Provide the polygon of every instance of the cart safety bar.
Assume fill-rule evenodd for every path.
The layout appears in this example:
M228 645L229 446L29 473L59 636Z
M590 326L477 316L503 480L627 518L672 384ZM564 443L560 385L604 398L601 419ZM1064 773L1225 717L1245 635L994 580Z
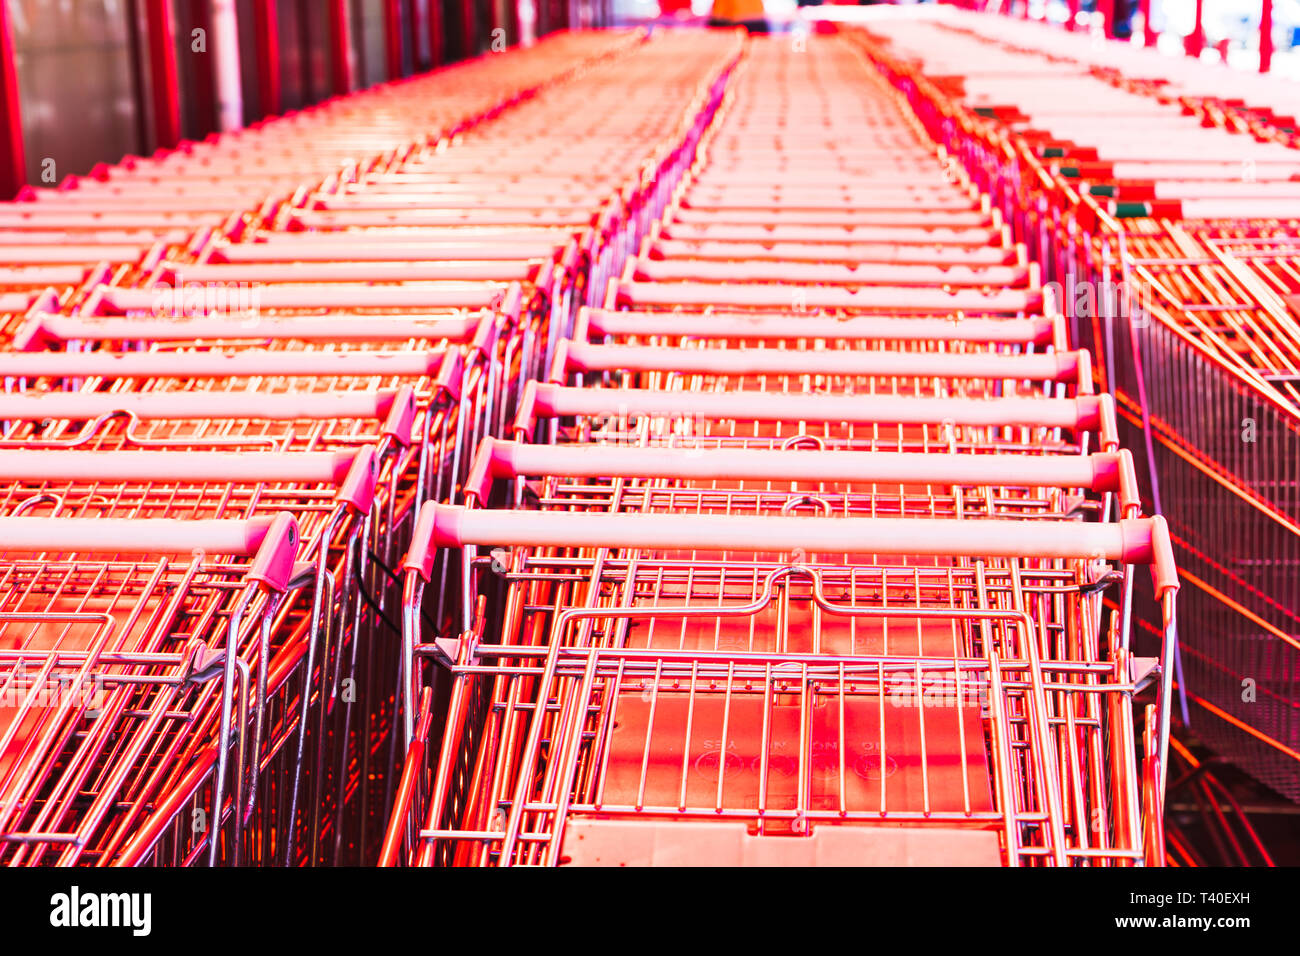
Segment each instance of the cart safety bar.
M191 263L162 262L156 275L169 282L221 282L301 283L305 281L338 282L481 281L525 281L542 285L549 279L550 270L539 260L520 260L454 261L449 259L375 262L365 261L349 261L346 250L340 250L338 260L329 262Z
M1128 450L1079 456L980 455L818 450L647 448L613 445L539 445L488 438L482 440L463 488L467 502L486 504L493 480L526 476L558 476L580 478L666 478L690 480L778 480L822 482L1076 488L1117 493L1123 511L1141 507L1134 463Z
M604 308L621 308L643 305L674 307L732 306L801 309L877 309L904 312L951 312L961 310L978 314L1028 312L1042 307L1042 294L1040 289L983 291L969 288L955 288L951 291L935 288L892 286L869 286L855 290L825 286L804 286L792 284L739 284L692 282L632 282L611 278Z
M202 484L220 482L275 483L304 483L336 486L338 499L363 513L370 511L379 468L377 448L368 446L358 451L326 452L181 452L127 449L108 451L16 449L0 454L0 481L82 481L106 484L133 481L151 481Z
M1004 379L1078 383L1082 391L1091 390L1091 359L1086 350L1023 355L1007 355L994 352L968 353L874 350L819 350L683 348L627 345L605 345L566 340L558 345L549 380L562 385L570 372L624 371L743 376L775 375L898 376Z
M1094 524L1065 520L1020 521L996 519L964 521L924 518L820 518L736 515L622 514L475 509L429 502L422 507L404 568L430 580L435 549L476 545L503 545L514 547L593 548L913 555L980 558L1100 559L1151 566L1157 594L1161 596L1179 587L1168 530L1163 517L1124 519L1115 523Z
M491 308L502 300L507 290L506 283L446 282L408 286L353 283L255 285L246 290L245 296L259 308L455 308L478 309ZM183 315L191 311L186 300L187 290L183 287L179 290L160 287L142 289L117 287L105 288L102 301L107 305L125 312L137 311L152 314L177 312ZM229 295L238 301L241 290L232 290ZM197 305L201 307L204 295L196 295Z
M779 281L872 286L937 287L943 286L972 287L1022 288L1034 285L1033 267L1027 265L990 265L986 266L917 264L835 263L776 263L760 260L738 261L716 261L708 259L651 259L630 259L623 276L634 281L675 282L679 281L718 282L766 282Z
M573 340L582 341L595 336L684 336L707 339L803 339L971 342L1017 345L1063 346L1065 329L1061 318L985 319L962 319L898 318L890 316L857 316L841 319L800 315L789 312L771 313L672 313L622 312L584 307L576 318Z
M415 392L410 386L373 392L285 393L234 392L156 392L0 394L0 420L92 420L123 411L143 420L174 419L245 419L282 421L344 419L381 420L383 433L408 445L417 408Z
M344 235L339 242L303 242L302 237L310 234L275 234L266 241L224 244L214 249L212 261L233 263L347 261L483 261L549 258L561 250L563 244L525 235L513 239L503 236L497 242L418 241L404 242L378 241L362 242L354 235Z
M44 312L34 313L14 337L13 347L15 351L36 350L71 341L152 341L233 340L275 341L280 340L345 342L424 341L466 342L482 333L482 326L492 327L492 313L487 311L464 316L345 315L285 317L212 313L193 317L124 318L114 317L67 317Z
M905 245L985 247L996 244L1002 236L1000 230L990 227L975 227L915 226L901 227L860 225L831 227L811 225L774 227L762 225L710 224L672 222L661 225L658 235L666 239L769 242L810 242L840 245L849 242Z
M1069 399L1025 398L967 399L877 395L784 394L756 392L664 392L646 389L597 389L528 382L513 426L516 439L531 432L539 417L559 417L569 415L623 417L638 415L693 418L711 420L810 422L866 424L939 424L950 421L953 425L1042 427L1101 432L1102 450L1114 450L1119 446L1113 401L1109 395L1090 395Z
M293 515L283 511L277 515L244 520L213 520L12 517L0 518L0 552L136 554L205 554L253 558L247 576L275 590L283 590L292 578L299 533Z
M347 351L239 349L223 350L112 353L104 351L28 353L0 352L0 375L19 377L104 377L193 378L271 376L426 376L435 375L443 362L453 357L443 350L379 351L359 350Z

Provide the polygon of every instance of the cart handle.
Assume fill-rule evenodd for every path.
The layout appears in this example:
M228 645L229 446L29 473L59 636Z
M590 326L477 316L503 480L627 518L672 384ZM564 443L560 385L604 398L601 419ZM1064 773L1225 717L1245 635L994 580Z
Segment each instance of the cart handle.
M341 258L350 261L380 262L420 260L486 261L551 258L563 248L563 243L526 236L510 238L503 236L496 241L467 241L445 240L401 242L383 241L367 241L356 234L347 235L344 241L333 242L307 241L312 234L277 234L268 241L223 244L214 251L213 262L244 263L337 261Z
M129 481L152 481L202 484L220 482L269 483L303 483L335 486L337 499L366 514L371 508L378 474L378 451L373 445L354 451L326 452L180 452L141 450L100 451L15 449L0 455L0 481L80 481L110 484Z
M661 225L658 235L664 239L692 241L752 241L772 243L801 242L837 245L848 242L930 246L946 244L968 247L985 247L997 244L1001 231L992 227L913 226L894 227L875 225L856 225L831 227L782 225L777 227L749 224L711 224L672 222Z
M611 279L604 307L614 309L643 305L671 307L737 306L763 308L793 308L795 295L803 309L883 309L900 312L950 312L962 310L978 313L1017 313L1033 311L1042 306L1042 290L1016 290L1002 289L985 293L976 289L964 288L946 292L939 288L878 286L855 290L823 286L798 286L790 283L769 285L692 282L639 282Z
M1124 514L1141 507L1134 463L1129 450L1078 456L987 455L808 450L649 448L613 445L537 445L487 437L480 444L463 487L467 502L485 505L494 479L549 475L585 478L667 478L693 480L778 480L828 482L1077 488L1117 493Z
M248 292L250 302L255 297L258 308L460 308L477 310L491 308L502 300L508 288L504 283L466 282L446 282L419 286L381 285L354 283L253 285ZM103 294L104 304L123 312L141 312L155 315L159 310L185 312L185 290L144 288L108 287Z
M139 554L169 554L196 553L252 558L247 576L278 592L285 589L291 579L299 541L299 529L292 515L284 511L276 515L243 520L221 520L0 517L0 552Z
M361 350L347 351L238 349L226 350L144 352L0 352L0 375L17 377L196 378L269 376L386 376L423 377L435 375L445 362L455 363L455 355L448 350L377 351Z
M516 439L530 434L539 417L644 415L722 420L796 421L832 423L925 425L951 422L955 425L1047 427L1100 432L1103 450L1114 450L1119 446L1113 399L1107 394L1082 396L1072 399L1024 398L970 399L867 395L804 395L752 392L664 392L646 389L606 389L582 388L530 381L526 384L514 425Z
M334 261L309 261L185 263L166 261L160 263L153 277L168 282L236 282L259 283L347 282L440 281L526 281L543 287L550 278L550 270L544 261L517 258L476 261L456 260L445 256L434 259L418 259L412 256L406 261L356 261L349 259L347 250L342 249Z
M933 287L947 285L969 288L988 287L1011 288L1033 286L1033 267L1028 265L955 265L875 263L782 263L782 282L820 282L830 285ZM625 276L639 282L754 282L775 281L773 264L762 260L727 262L707 260L639 258L630 261Z
M256 316L254 321L235 315L214 313L193 317L154 318L70 317L44 312L35 312L14 337L13 348L17 351L34 351L72 341L186 341L206 339L223 340L365 342L444 341L467 342L481 332L482 325L493 326L490 310L466 316L385 316L350 315L286 317Z
M561 385L571 372L625 371L744 376L773 375L899 376L1006 379L1077 383L1081 391L1092 389L1091 355L1085 350L1010 356L995 352L965 353L876 350L796 350L725 348L690 348L595 344L565 339L558 345L549 380Z
M21 284L34 286L45 285L79 284L86 278L89 267L84 264L21 264L13 266L0 266L0 284L6 285ZM92 255L91 262L99 261Z
M1126 519L1106 525L1063 520L1024 521L997 519L967 521L925 518L819 518L734 515L622 514L478 509L428 502L422 507L404 568L429 580L436 548L505 544L514 547L593 548L877 554L980 558L1104 559L1130 564L1151 564L1157 594L1163 596L1179 586L1168 529L1162 517Z
M0 312L13 313L21 313L27 310L35 299L38 293L26 291L12 292L14 291L0 293Z
M582 307L575 322L573 340L584 341L592 336L682 336L712 339L799 339L967 342L1048 346L1064 342L1064 327L1062 318L976 319L899 318L892 316L856 316L842 319L775 313L682 313L624 312Z
M405 445L411 442L411 431L417 409L415 391L409 386L372 392L284 393L231 392L125 392L0 394L0 420L93 420L124 411L142 420L175 419L245 419L286 421L301 420L356 419L382 421L382 432Z

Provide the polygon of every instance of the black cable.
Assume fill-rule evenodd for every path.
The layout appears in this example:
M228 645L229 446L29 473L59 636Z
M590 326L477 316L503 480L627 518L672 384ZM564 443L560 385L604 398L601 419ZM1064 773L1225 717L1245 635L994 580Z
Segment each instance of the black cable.
M363 601L379 618L385 624L396 634L400 636L402 632L401 627L394 623L376 602L366 589L362 576L358 575L357 580L357 588Z
M403 583L401 577L382 560L373 550L367 549L367 552L370 558L389 578L393 582L399 584ZM420 609L421 617L429 628L436 633L438 630L436 623L423 608Z

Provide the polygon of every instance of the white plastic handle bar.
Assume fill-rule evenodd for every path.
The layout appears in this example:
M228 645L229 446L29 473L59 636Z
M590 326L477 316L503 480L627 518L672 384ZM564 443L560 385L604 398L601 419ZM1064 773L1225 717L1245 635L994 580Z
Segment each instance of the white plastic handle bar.
M507 293L504 284L447 282L411 286L346 283L310 284L278 284L250 287L245 298L259 309L284 308L453 308L478 309L490 308ZM184 313L190 310L186 302L187 289L141 289L114 287L106 289L103 297L106 304L122 312L165 313ZM197 304L202 305L202 296L197 296ZM232 296L238 301L239 292Z
M545 269L543 262L524 260L449 261L348 261L345 253L333 262L285 262L193 264L167 262L160 264L159 273L166 282L262 282L273 283L334 282L486 281L536 281Z
M138 260L142 251L139 245L106 243L102 244L38 245L0 245L0 261L17 264L28 263L46 264L53 263L89 263L107 261L115 263Z
M451 354L442 350L380 351L359 350L347 351L242 349L229 351L109 352L0 352L0 375L19 377L198 378L272 376L393 376L417 377L434 375Z
M921 264L1008 265L1021 261L1018 249L993 246L937 246L903 245L863 242L852 243L774 242L725 242L709 240L647 239L640 256L648 259L689 258L734 261L778 260L783 262L856 263L862 262Z
M594 218L586 209L573 212L558 210L554 212L533 209L480 211L472 210L343 210L305 211L294 215L289 227L336 229L353 227L388 228L459 225L469 228L481 226L524 226L528 225L570 227L575 230L592 225Z
M442 213L451 218L458 218L467 206L479 210L527 215L540 206L554 212L579 214L599 205L599 201L590 196L555 193L548 195L535 193L525 196L517 194L493 195L491 190L485 190L478 195L466 195L440 196L435 194L391 193L371 195L362 193L334 196L318 196L314 201L315 208L320 211L357 212L371 212L380 213L410 211L424 215Z
M562 227L529 225L483 226L450 225L446 226L421 226L405 228L401 227L373 232L303 231L264 234L268 245L283 239L287 241L336 250L357 244L369 246L380 236L379 244L407 243L401 241L409 238L411 249L418 252L423 248L450 244L461 249L468 243L514 243L526 240L551 241L560 246L572 239L572 230ZM263 243L241 243L243 248L253 248ZM0 231L0 239L6 235Z
M725 211L736 210L826 210L859 209L876 211L921 209L968 210L978 207L968 195L939 183L880 185L849 190L765 190L751 188L699 187L691 189L681 198L680 207L701 210Z
M721 261L709 259L674 259L665 260L649 259L629 262L626 274L636 281L674 282L679 281L717 282L761 282L822 283L829 285L932 287L944 286L1013 288L1026 286L1031 280L1031 268L1027 266L990 266L854 263L779 263L760 261Z
M97 318L66 317L48 313L35 313L15 336L14 350L35 349L70 341L158 341L226 340L364 342L437 341L466 342L474 336L482 324L492 324L490 311L468 316L426 317L347 315L285 318L259 315L253 320L216 313L198 317L128 318L109 317Z
M1048 346L1062 343L1063 322L1058 318L990 319L938 319L914 317L858 316L842 319L792 315L788 313L682 313L626 312L584 307L576 319L573 338L581 342L590 336L685 336L712 339L799 339L960 342Z
M558 346L550 377L551 382L563 383L570 372L630 371L737 376L786 375L881 376L1006 379L1026 381L1072 382L1091 389L1091 361L1086 350L1020 355L991 352L958 353L882 350L803 350L731 348L721 349L596 344L565 340Z
M28 264L13 266L0 266L0 284L6 285L21 284L35 286L77 284L87 277L88 265L46 264ZM98 261L92 258L91 262Z
M760 308L791 308L797 295L804 309L877 309L901 312L936 312L949 313L960 310L980 314L1032 311L1041 304L1042 296L1040 290L1002 289L988 292L972 289L955 289L951 292L929 287L867 286L856 290L826 286L807 287L788 284L741 284L690 282L633 282L612 279L604 307L613 308L649 305L662 307L749 306Z
M1179 587L1167 526L1162 518L1125 519L1115 523L1097 524L1063 520L1024 521L996 519L969 521L923 518L853 518L755 517L747 515L622 514L474 509L429 502L422 507L404 567L429 580L436 549L474 545L507 545L513 547L587 548L911 555L981 558L1097 559L1151 565L1158 595Z
M879 395L825 395L748 392L663 392L645 389L594 389L528 382L513 426L516 438L531 432L538 417L583 416L621 417L642 415L715 420L917 425L949 423L968 426L1026 426L1100 432L1104 451L1119 446L1113 401L1109 395L1089 395L1072 399L1004 398L981 400Z
M977 228L987 226L990 220L987 214L977 211L954 211L917 209L864 211L851 209L831 210L731 210L721 214L710 210L695 210L679 206L670 213L674 222L712 224L718 222L733 224L816 226L828 227L847 226L925 227L930 225L951 228Z
M335 261L340 260L373 262L419 260L469 260L480 261L534 259L554 256L563 245L559 242L546 242L529 235L511 239L503 236L498 242L412 241L407 243L366 241L352 235L343 234L344 241L330 244L318 242L304 243L293 240L305 234L276 235L273 241L231 244L219 247L214 254L214 261L235 263Z
M193 553L254 558L247 576L282 591L291 578L300 535L293 516L284 511L278 515L246 520L217 520L0 517L0 553L26 553L180 554Z
M380 420L385 431L404 443L409 443L416 409L415 393L409 386L372 392L311 393L205 392L160 392L0 394L0 420L92 420L124 411L144 420L175 419L241 419L281 421L347 419Z
M861 242L922 245L986 246L996 244L1001 236L1000 231L990 227L979 228L915 227L846 226L842 227L794 226L665 223L659 231L663 238L724 241L793 242L824 242L838 245L847 242Z
M14 292L0 292L0 313L21 313L27 310L38 294L34 292L22 291Z
M106 484L137 481L205 484L229 482L252 483L303 483L336 486L338 498L364 512L369 510L378 473L378 452L372 445L357 451L333 452L178 452L128 449L108 451L17 449L0 454L0 481L79 481Z
M528 476L558 476L580 478L668 478L690 480L777 480L863 484L913 484L1075 488L1118 493L1122 509L1140 506L1136 472L1128 450L1080 456L979 455L809 450L647 448L611 445L539 445L488 438L481 443L465 483L466 501L486 503L492 480Z
M423 284L409 287L360 285L340 283L327 286L255 286L243 294L239 289L223 304L219 296L210 305L201 295L187 301L188 291L163 288L130 289L102 284L93 288L79 310L82 315L130 315L132 319L191 320L233 319L243 327L277 318L271 308L323 309L326 315L295 317L290 321L339 320L340 313L359 323L392 319L429 321L444 318L434 314L346 314L346 310L387 308L452 309L489 313L517 321L527 300L522 284L455 283ZM402 293L418 293L422 300L412 301ZM390 291L396 294L393 302L385 298ZM471 321L482 321L482 313Z

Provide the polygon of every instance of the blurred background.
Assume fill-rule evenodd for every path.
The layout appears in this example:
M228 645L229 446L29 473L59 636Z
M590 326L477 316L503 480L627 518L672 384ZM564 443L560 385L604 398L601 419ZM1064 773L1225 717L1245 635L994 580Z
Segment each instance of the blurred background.
M736 23L782 32L807 18L836 16L837 8L814 0L0 0L6 93L0 98L10 146L0 163L19 167L1 175L0 191L11 195L24 183L44 187L131 154L146 155L157 149L316 103L327 98L517 44L569 26ZM1272 72L1300 79L1300 0L1149 0L1149 26L1138 0L1100 0L1114 6L1113 35L1141 44L1145 38L1170 57L1196 55L1244 70L1260 69L1261 14L1271 4ZM961 5L985 7L1102 34L1105 20L1096 0L1027 0L973 0L962 0ZM238 48L221 57L212 32L231 20ZM1199 9L1203 41L1195 41ZM230 111L232 81L236 89L233 117Z

